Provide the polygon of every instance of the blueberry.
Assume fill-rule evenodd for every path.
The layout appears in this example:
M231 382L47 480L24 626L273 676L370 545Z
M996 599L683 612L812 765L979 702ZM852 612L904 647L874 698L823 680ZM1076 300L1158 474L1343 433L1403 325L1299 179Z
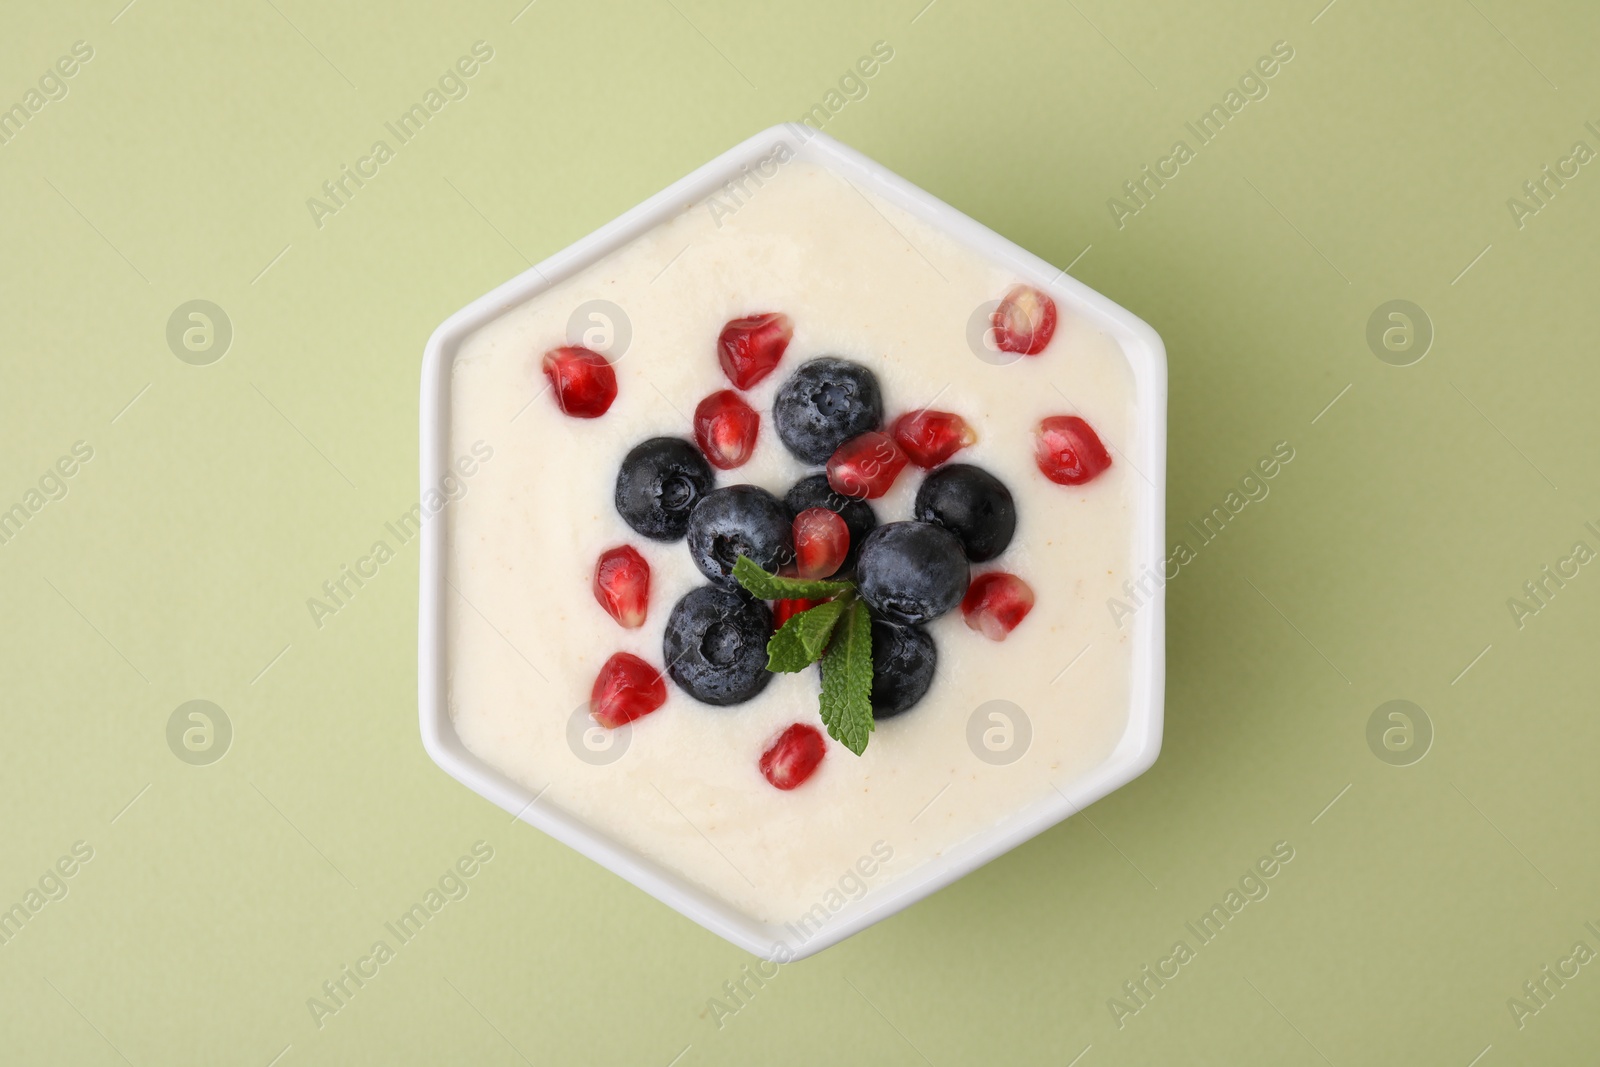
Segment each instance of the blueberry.
M849 574L855 567L863 540L879 523L872 506L864 500L848 498L834 491L829 484L826 474L820 473L805 478L795 484L786 494L785 503L796 516L803 510L821 507L835 512L844 519L850 538L848 552L839 574Z
M944 614L961 602L969 582L969 565L959 540L943 527L924 522L900 521L880 526L865 538L857 568L859 593L869 607L893 623L922 624Z
M812 465L825 463L843 441L880 427L882 420L882 396L876 376L866 366L834 357L818 357L804 363L780 387L775 398L773 416L778 435L790 452Z
M701 572L714 583L729 588L738 588L731 572L739 556L744 555L767 571L776 573L780 567L793 561L792 526L793 517L786 505L764 489L750 485L736 485L716 489L704 496L690 514L687 533L689 554Z
M1012 540L1016 525L1016 507L1011 493L1004 483L984 469L968 464L948 464L929 474L920 487L915 499L914 516L918 520L939 525L950 531L961 541L967 558L972 562L984 562L999 556Z
M715 486L714 475L708 462L690 441L672 437L655 437L634 446L624 459L617 477L614 499L617 510L630 527L643 536L657 541L674 541L685 537L692 509Z
M901 626L874 617L871 630L873 672L871 698L874 720L890 718L911 708L926 694L933 680L937 662L937 651L933 638L921 626Z
M763 691L772 676L766 669L766 645L771 632L772 618L768 607L735 591L704 585L689 592L676 603L668 619L662 646L668 673L675 683L692 697L704 703L723 706L741 703Z

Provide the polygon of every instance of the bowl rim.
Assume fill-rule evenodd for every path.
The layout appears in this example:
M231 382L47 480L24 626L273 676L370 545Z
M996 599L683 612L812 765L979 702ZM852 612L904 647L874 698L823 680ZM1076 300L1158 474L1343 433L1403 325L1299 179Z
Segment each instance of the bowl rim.
M1144 773L1159 755L1163 730L1165 581L1130 620L1131 676L1128 713L1123 735L1104 761L1037 801L919 866L849 902L808 938L792 925L761 922L562 810L469 753L456 733L448 711L444 611L447 552L445 507L424 516L420 537L418 656L419 725L424 748L438 766L468 788L628 881L712 932L765 960L787 962L814 954L913 904L1076 813ZM1135 484L1133 575L1149 569L1164 576L1167 369L1164 345L1155 330L1118 304L879 164L809 126L788 122L755 134L581 239L493 289L448 317L428 339L422 363L420 409L420 486L425 499L450 468L450 367L462 341L479 327L609 254L663 221L696 206L786 147L792 158L822 165L917 216L973 250L1005 266L1117 340L1129 363L1135 382L1136 443L1143 479Z

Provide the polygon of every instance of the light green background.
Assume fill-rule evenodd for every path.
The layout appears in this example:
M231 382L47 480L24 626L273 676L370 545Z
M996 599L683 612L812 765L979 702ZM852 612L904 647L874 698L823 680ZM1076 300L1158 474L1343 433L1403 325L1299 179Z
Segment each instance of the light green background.
M5 622L0 904L16 901L79 839L95 856L0 954L0 1059L12 1064L630 1063L1431 1064L1592 1063L1600 1033L1600 963L1591 963L1519 1031L1505 1002L1600 922L1595 706L1600 566L1590 564L1519 630L1505 602L1600 522L1594 396L1600 169L1586 167L1519 231L1505 201L1600 122L1599 10L1578 2L1486 0L1109 3L768 4L487 0L447 5L110 1L6 6L0 33L0 104L10 105L80 38L95 56L0 154L0 303L5 315L0 507L11 507L79 439L95 456L0 552ZM444 316L753 132L803 114L879 39L896 55L826 129L1139 313L1165 337L1171 362L1170 537L1221 500L1275 441L1292 442L1294 463L1170 584L1166 744L1155 770L1107 800L908 911L778 976L719 1029L706 1005L750 958L452 782L421 751L415 720L415 544L319 631L304 603L416 499L417 381L423 341ZM480 838L496 850L471 887L319 1030L305 1003ZM495 59L321 230L304 204L480 38ZM1295 59L1122 231L1105 204L1280 39ZM1120 1030L1106 1004L1279 840L1297 856L1223 933ZM1424 307L1437 333L1426 359L1402 369L1378 361L1364 339L1372 309L1401 297ZM235 328L231 351L210 367L180 363L164 341L172 309L199 297L222 305ZM1421 763L1390 767L1367 748L1368 716L1395 697L1425 708L1437 735ZM167 748L168 715L197 697L224 707L236 733L220 763L190 767Z

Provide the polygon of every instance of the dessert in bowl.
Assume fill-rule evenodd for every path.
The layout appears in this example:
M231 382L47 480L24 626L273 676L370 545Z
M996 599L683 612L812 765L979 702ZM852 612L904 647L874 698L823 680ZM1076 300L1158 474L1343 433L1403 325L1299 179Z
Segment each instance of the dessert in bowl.
M1120 308L854 153L811 131L782 126L755 137L599 232L454 316L432 338L424 378L423 486L433 487L459 456L477 455L470 487L424 528L421 700L424 739L437 761L464 782L750 950L775 959L803 956L905 906L1138 775L1159 749L1162 621L1158 582L1164 472L1164 356L1155 333ZM1145 583L1137 613L1108 611L1130 582Z

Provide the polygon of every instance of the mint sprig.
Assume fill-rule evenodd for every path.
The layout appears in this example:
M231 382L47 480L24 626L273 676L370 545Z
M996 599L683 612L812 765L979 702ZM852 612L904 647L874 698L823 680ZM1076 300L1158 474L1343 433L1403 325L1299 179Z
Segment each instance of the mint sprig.
M795 674L820 659L822 675L820 715L829 735L859 756L863 753L874 726L871 702L872 665L871 654L871 620L866 605L857 598L854 585L847 580L811 581L773 575L742 554L734 565L732 576L752 595L762 600L832 598L794 615L768 640L768 671Z

